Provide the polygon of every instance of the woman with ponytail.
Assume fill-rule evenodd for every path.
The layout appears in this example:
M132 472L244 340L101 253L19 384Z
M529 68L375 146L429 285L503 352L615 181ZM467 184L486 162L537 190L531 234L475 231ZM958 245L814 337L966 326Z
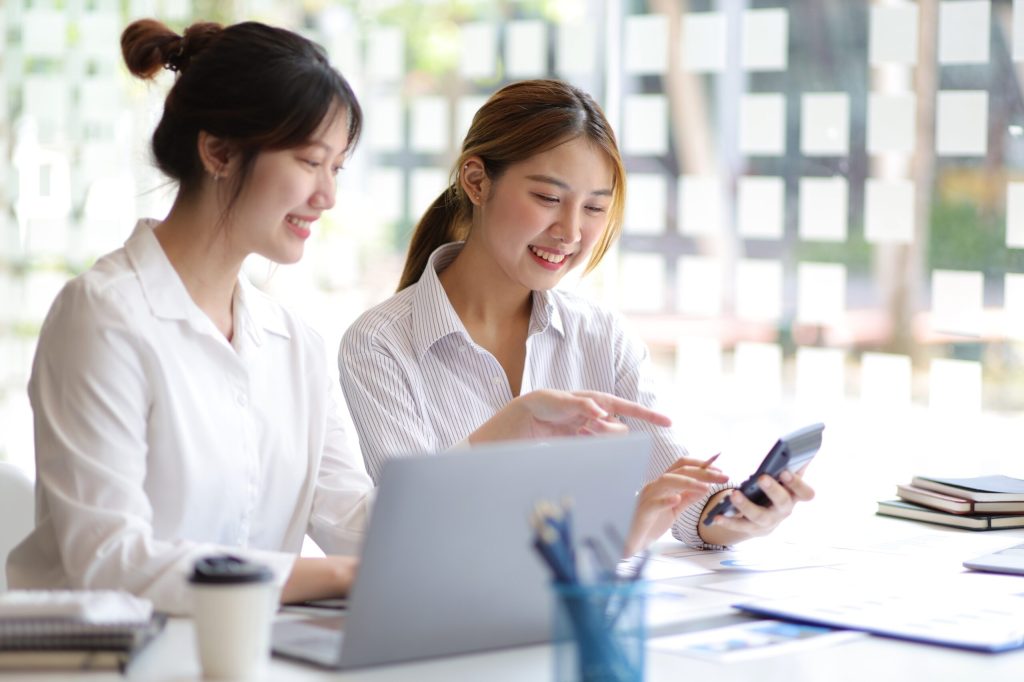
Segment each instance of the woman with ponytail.
M620 317L574 294L554 288L567 272L581 266L585 274L597 266L619 234L624 209L626 177L614 134L601 109L586 92L557 80L534 80L510 84L493 95L475 115L446 190L429 207L414 231L398 294L361 316L344 335L338 357L342 386L350 406L369 473L376 479L385 461L408 452L434 452L454 446L495 413L544 390L601 391L656 409L646 346L627 331ZM627 550L635 550L672 527L675 537L696 547L719 547L771 531L791 510L795 502L813 497L813 490L799 477L787 477L782 485L764 483L773 506L760 508L729 487L719 470L689 456L675 433L663 425L621 414L628 428L650 433L654 446L645 487L640 493ZM729 494L743 515L733 518L718 517L710 527L700 525L703 513Z
M269 565L285 602L344 595L353 579L373 486L359 453L349 448L321 338L287 310L255 289L240 273L243 260L254 252L280 264L298 261L319 216L334 206L337 174L359 136L363 119L356 97L320 47L294 33L250 21L225 27L198 22L179 35L155 20L133 22L122 34L122 52L130 73L147 80L165 68L177 73L151 141L155 163L179 187L169 214L161 220L141 219L126 243L67 284L55 300L42 329L28 389L36 423L37 523L33 533L8 556L8 582L18 588L123 589L151 599L160 611L188 612L184 578L198 556L228 551ZM553 391L493 420L481 438L521 437L536 431L616 431L622 426L602 421L608 411L664 420L650 410L610 396L582 396ZM298 557L306 532L329 554L322 558Z

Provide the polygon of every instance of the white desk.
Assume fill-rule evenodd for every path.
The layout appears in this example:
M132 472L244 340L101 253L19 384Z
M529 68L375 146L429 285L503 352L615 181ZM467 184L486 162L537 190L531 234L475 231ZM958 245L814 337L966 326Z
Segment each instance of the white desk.
M760 682L899 680L963 681L972 680L1019 682L1024 674L1024 650L992 655L873 637L864 638L788 656L729 663L705 661L662 652L648 652L646 679L652 682L680 682L692 680L722 682L756 680ZM485 680L496 682L543 681L552 678L551 648L545 645L339 673L326 671L273 659L266 681L341 680L383 682ZM886 564L925 558L921 571L934 564L936 571L953 571L961 556L946 556L934 562L926 556L938 556L943 544L955 549L946 552L963 553L963 546L1008 546L1024 540L1024 531L1002 531L995 533L974 533L947 531L923 524L865 516L858 512L849 524L831 527L829 546L841 547L864 541L890 547L905 543L905 556L880 552L862 569L878 578ZM138 657L128 679L158 682L184 682L201 679L189 620L177 619L171 621L166 632ZM124 680L114 673L72 674L1 675L0 679L63 681L74 680ZM673 579L672 584L696 587L739 577L735 571ZM729 607L720 607L714 612L703 612L701 620L679 624L682 631L729 617ZM811 517L810 509L805 517L797 515L787 533L779 529L779 538L764 542L776 544L801 533L801 525ZM813 516L835 518L828 510L815 506Z

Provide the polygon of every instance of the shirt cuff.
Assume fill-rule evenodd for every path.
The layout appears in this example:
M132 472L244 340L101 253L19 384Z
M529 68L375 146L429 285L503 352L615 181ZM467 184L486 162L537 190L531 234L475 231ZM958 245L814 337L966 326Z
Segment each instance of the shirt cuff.
M736 487L732 482L712 485L702 499L690 505L680 514L672 528L672 533L674 537L692 548L706 550L726 550L731 546L713 544L704 542L698 531L700 520L704 509L711 497L722 491Z

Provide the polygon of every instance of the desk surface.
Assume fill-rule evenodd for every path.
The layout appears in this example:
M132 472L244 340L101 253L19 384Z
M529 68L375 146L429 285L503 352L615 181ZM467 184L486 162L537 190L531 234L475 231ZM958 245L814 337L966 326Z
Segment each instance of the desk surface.
M788 655L726 663L696 659L659 651L648 651L646 679L654 682L692 679L709 681L756 680L760 682L791 682L803 680L894 680L923 679L943 681L983 680L987 682L1020 680L1024 666L1024 650L991 655L868 636L839 644ZM1019 543L1024 536L1024 530L977 533L942 529L915 523L856 514L852 524L831 528L828 545L817 544L818 549L857 551L869 560L847 568L853 579L877 579L893 565L917 561L918 571L955 572L964 552ZM476 679L495 681L539 681L552 679L551 648L544 645L339 673L326 671L274 659L266 679L281 682L306 680L409 681L425 682ZM130 672L129 679L159 682L184 682L201 679L191 624L187 619L172 619L166 632L139 656ZM726 604L702 609L698 619L682 610L679 623L668 626L668 630L687 631L738 618ZM755 572L719 571L667 580L663 584L710 593L706 586ZM20 680L124 680L114 673L45 673L15 676ZM813 547L804 542L792 545L784 532L777 538L756 541L763 552L780 550L784 556L789 546L801 550ZM808 569L794 567L770 572L777 576ZM791 534L800 535L800 519L795 520ZM868 542L872 549L852 549L853 545ZM903 547L902 555L890 549ZM705 553L700 559L711 559L713 555Z

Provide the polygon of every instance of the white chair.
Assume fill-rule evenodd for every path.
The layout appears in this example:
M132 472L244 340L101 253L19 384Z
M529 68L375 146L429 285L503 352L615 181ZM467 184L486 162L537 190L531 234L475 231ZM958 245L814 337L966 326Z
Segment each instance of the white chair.
M34 490L32 482L19 468L10 463L0 462L0 591L6 590L6 561L8 553L27 536L34 526Z

